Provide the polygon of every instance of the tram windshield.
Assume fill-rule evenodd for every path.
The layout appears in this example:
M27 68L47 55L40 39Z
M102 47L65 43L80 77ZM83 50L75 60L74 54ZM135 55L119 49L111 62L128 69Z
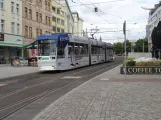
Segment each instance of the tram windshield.
M49 56L56 55L56 41L54 40L41 40L43 41L38 41L38 55L41 56Z

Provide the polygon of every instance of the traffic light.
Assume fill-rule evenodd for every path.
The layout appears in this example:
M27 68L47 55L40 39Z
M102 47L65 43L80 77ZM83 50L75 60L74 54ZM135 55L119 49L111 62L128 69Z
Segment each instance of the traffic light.
M0 41L4 41L4 34L0 33Z
M95 12L98 12L98 8L96 7L94 8Z

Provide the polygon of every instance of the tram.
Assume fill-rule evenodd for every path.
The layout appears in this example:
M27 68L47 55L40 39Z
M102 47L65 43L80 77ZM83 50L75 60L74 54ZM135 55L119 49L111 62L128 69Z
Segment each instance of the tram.
M113 56L113 48L112 44L99 41L90 38L84 37L79 37L72 34L66 33L60 33L56 34L47 34L39 36L37 41L38 43L38 67L40 71L46 71L63 70L67 70L90 65L101 63L109 61L113 61L114 57Z

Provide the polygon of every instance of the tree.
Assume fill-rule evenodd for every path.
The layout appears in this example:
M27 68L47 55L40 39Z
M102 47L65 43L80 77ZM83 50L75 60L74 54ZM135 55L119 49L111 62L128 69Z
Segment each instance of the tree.
M114 52L117 54L119 54L123 52L123 46L121 42L116 42L118 43L114 43Z
M131 53L131 47L132 45L130 41L128 40L126 40L126 52L127 56L130 51ZM123 41L123 47L124 45L125 41L124 43ZM122 50L124 51L124 49ZM125 53L125 52L124 52L124 53Z
M137 52L143 52L143 41L144 43L144 52L148 52L148 41L145 39L141 39L137 40L134 47L134 51Z

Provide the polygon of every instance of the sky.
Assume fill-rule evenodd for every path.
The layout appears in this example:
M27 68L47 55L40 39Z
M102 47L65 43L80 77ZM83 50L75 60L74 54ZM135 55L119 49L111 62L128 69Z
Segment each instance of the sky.
M159 0L68 0L71 10L79 13L79 15L84 21L83 25L83 29L86 30L87 28L87 32L91 32L91 29L95 29L95 28L99 29L97 33L96 35L95 33L95 38L99 39L101 35L101 37L104 42L114 43L117 42L122 42L124 41L124 37L122 29L123 29L123 24L126 19L127 33L127 39L131 41L135 41L140 38L144 38L146 35L146 27L149 15L149 11L147 10L142 9L142 7L153 8L155 4L159 3ZM98 12L94 12L94 11L95 6L96 7L98 8Z

